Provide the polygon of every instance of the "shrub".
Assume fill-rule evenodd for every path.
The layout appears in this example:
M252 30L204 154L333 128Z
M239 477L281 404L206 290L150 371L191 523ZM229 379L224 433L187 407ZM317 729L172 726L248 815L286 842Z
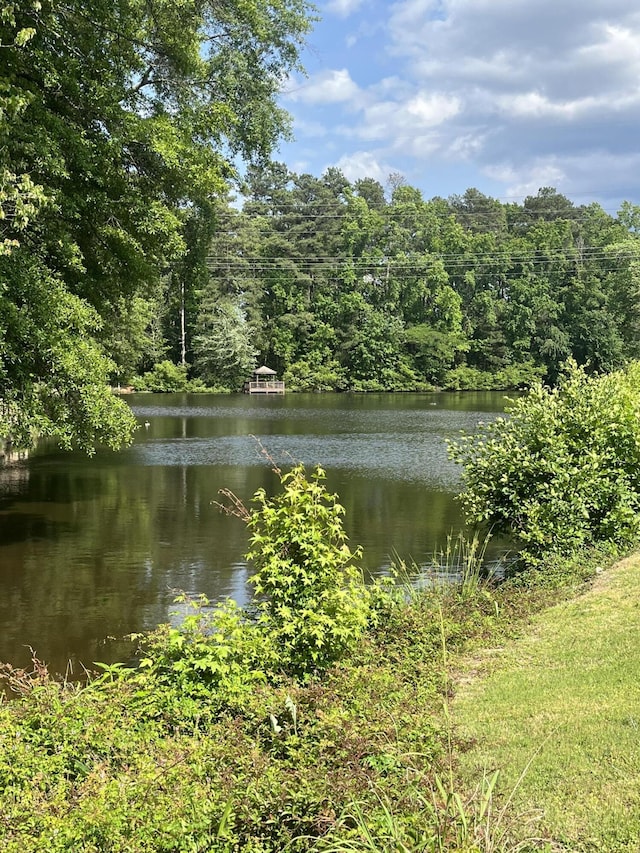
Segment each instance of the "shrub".
M344 371L335 360L327 363L311 364L306 360L302 359L289 366L283 377L288 389L303 392L314 392L343 390L346 385Z
M535 366L531 361L504 367L494 373L465 365L461 365L446 372L442 386L448 390L499 390L528 388L540 381L545 372L545 368Z
M188 382L186 365L177 365L167 360L155 364L151 371L147 372L136 384L142 390L147 390L159 392L182 391L187 390Z
M141 670L152 677L155 683L164 686L187 700L204 700L216 707L243 707L256 685L267 682L267 672L274 669L275 657L270 638L248 618L246 613L231 599L213 607L204 595L192 600L183 595L178 600L187 603L191 611L178 628L163 624L145 639L145 655L140 662Z
M133 381L137 390L157 392L203 392L217 389L209 389L201 379L188 379L187 374L188 369L187 365L178 365L166 360L153 365L152 370Z
M493 374L465 365L461 365L446 372L444 378L443 387L448 390L486 390L492 388L494 380Z
M246 520L251 534L248 557L258 569L250 580L258 597L258 621L279 650L282 666L294 674L305 674L328 665L340 657L359 637L368 620L370 595L354 562L362 555L360 549L350 551L342 522L344 511L335 494L329 494L324 486L325 472L318 466L308 479L303 464L298 464L287 474L279 474L283 492L270 499L262 488L253 497L254 508Z
M524 398L509 403L508 416L482 426L477 433L450 443L450 456L463 465L464 492L460 495L468 521L515 536L523 546L522 557L527 562L536 564L545 553L570 554L583 545L607 543L613 546L627 546L637 538L640 523L640 363L606 376L590 377L572 362L557 388L551 390L537 383Z
M201 713L198 703L204 701L214 713L220 708L241 708L247 705L256 685L277 681L281 673L302 677L335 661L356 642L369 619L371 595L353 561L360 556L360 550L350 551L342 524L343 509L323 485L324 472L318 467L309 479L301 463L285 475L275 468L284 491L270 499L261 488L254 496L255 509L249 510L231 493L225 492L232 502L230 512L245 520L251 532L249 558L258 570L250 580L258 597L254 616L231 600L213 606L203 595L194 601L183 595L179 598L192 610L179 626L162 625L144 640L144 656L140 663L142 683L161 686L171 693L168 714L188 717L192 712Z
M545 368L541 366L535 366L533 362L525 362L523 363L506 366L497 371L492 388L497 389L516 389L529 388L542 380L546 372Z

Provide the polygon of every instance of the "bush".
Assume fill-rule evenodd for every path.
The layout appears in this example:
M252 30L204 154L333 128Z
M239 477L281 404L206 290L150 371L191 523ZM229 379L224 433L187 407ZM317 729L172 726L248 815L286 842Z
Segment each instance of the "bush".
M486 371L482 371L476 368L465 365L461 365L446 372L444 378L443 387L447 390L487 390L493 388L494 376Z
M344 390L346 383L343 369L334 361L324 364L310 365L308 361L302 359L289 366L283 377L289 390L304 392L318 392Z
M538 382L542 381L546 372L546 368L542 366L535 366L533 362L525 362L518 364L511 365L501 368L495 375L495 381L492 387L500 390L530 388Z
M446 372L444 379L443 387L448 390L501 390L525 388L531 387L540 381L545 372L545 368L535 366L531 361L519 364L506 366L493 373L465 365L461 365Z
M224 707L242 707L248 700L256 685L267 682L267 672L272 671L277 661L270 638L248 618L246 613L231 599L213 607L204 595L194 600L182 595L178 600L186 603L192 611L178 628L163 624L146 638L144 644L145 656L139 661L144 682L151 675L154 683L180 695L183 707L188 709L190 700L205 700L213 709Z
M153 365L152 370L134 380L135 390L158 392L204 392L210 390L201 379L189 379L187 377L188 365L177 365L170 361L166 360Z
M192 610L179 627L162 625L144 640L144 656L140 663L141 684L165 688L171 717L202 713L198 703L205 702L214 714L222 708L240 709L247 706L257 684L276 683L282 674L305 676L338 660L359 638L369 619L371 595L354 563L361 551L350 551L340 518L345 511L323 485L324 472L318 467L309 479L301 463L285 475L276 469L284 492L270 499L261 488L254 497L255 509L247 510L236 497L226 492L232 501L231 513L245 520L251 533L249 558L258 570L250 579L259 598L253 616L230 599L214 607L203 595L196 600L180 597Z
M299 464L286 474L279 474L283 492L270 499L262 488L254 496L254 507L246 521L251 533L249 558L257 569L251 580L258 598L259 624L280 651L282 667L294 674L305 674L328 665L337 659L354 644L366 626L369 614L370 594L354 561L362 556L360 549L350 550L342 523L343 508L324 486L325 472L318 466L308 479L304 466Z
M141 390L147 390L157 392L186 391L188 386L187 371L187 365L177 365L167 360L154 364L151 371L144 374L136 383L136 387Z
M640 520L640 363L606 376L589 377L572 362L556 390L536 384L526 396L510 404L507 417L482 426L476 434L450 443L450 456L464 466L463 478L465 487L461 497L468 521L515 536L523 546L521 555L526 562L537 563L545 553L570 554L583 545L606 543L614 547L630 545L639 535Z

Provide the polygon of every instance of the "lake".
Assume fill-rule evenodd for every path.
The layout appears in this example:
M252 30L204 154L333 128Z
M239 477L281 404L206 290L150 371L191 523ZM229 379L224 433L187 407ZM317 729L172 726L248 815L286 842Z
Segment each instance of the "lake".
M282 467L294 460L326 468L328 489L337 492L346 511L345 525L352 547L363 545L365 567L373 575L387 570L393 553L422 564L463 524L455 494L459 487L459 470L447 457L445 439L495 417L503 408L504 394L492 392L431 394L337 394L272 397L173 394L132 395L127 398L141 426L131 447L117 453L101 451L91 458L43 444L26 460L0 470L0 660L24 666L30 659L29 646L56 672L82 673L82 664L125 659L132 653L125 635L150 628L172 617L175 590L247 601L247 530L240 520L222 514L215 505L220 489L229 488L247 504L259 486L273 493L278 483L261 451L262 445Z

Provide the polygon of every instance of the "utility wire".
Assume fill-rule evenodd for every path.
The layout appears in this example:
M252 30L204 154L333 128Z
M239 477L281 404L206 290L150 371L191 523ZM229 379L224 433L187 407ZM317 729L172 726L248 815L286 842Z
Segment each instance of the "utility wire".
M483 219L493 221L500 217L502 210L490 211L457 209L451 206L445 210L435 209L421 210L419 204L427 205L432 203L427 201L417 204L410 202L397 204L391 203L383 207L369 207L364 211L351 207L347 202L322 203L314 207L314 201L278 203L250 201L244 205L260 205L268 208L264 211L224 209L216 211L215 217L265 219L275 223L285 216L301 218L322 219L345 219L348 214L355 218L360 214L377 214L384 217L422 217L429 218ZM581 206L568 210L564 207L545 207L543 211L532 210L518 205L518 212L522 214L524 221L518 224L529 226L542 222L574 221L588 221L593 219L594 214ZM620 210L600 207L600 211L611 217L613 225ZM496 223L506 228L513 227L514 223L509 223L505 221ZM548 219L553 215L556 219Z
M620 258L640 258L640 242L637 250L626 249L622 251L615 252L599 246L571 247L574 255L564 254L567 250L561 247L548 249L537 249L520 254L505 252L463 253L448 253L430 252L422 256L418 253L404 257L381 255L377 256L321 255L316 254L283 256L287 260L327 261L332 260L371 263L403 262L403 260L414 261L418 259L428 261L441 260L446 262L460 260L467 262L480 260L521 262L532 260L558 260L557 252L562 260L568 260ZM280 260L280 258L270 258L264 255L247 255L239 253L232 256L228 254L209 254L207 260L223 260L233 257L257 261L272 260Z

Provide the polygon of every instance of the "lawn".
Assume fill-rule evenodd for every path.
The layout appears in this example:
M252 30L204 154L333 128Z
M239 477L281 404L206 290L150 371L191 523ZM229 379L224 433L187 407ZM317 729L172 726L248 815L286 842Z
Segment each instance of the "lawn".
M459 771L469 787L498 768L498 801L511 798L508 818L522 837L538 835L553 840L548 849L600 853L640 852L640 556L636 555L601 573L589 592L538 613L520 638L461 666L457 689L451 712L458 737L471 746L461 753ZM470 669L478 674L468 678Z

